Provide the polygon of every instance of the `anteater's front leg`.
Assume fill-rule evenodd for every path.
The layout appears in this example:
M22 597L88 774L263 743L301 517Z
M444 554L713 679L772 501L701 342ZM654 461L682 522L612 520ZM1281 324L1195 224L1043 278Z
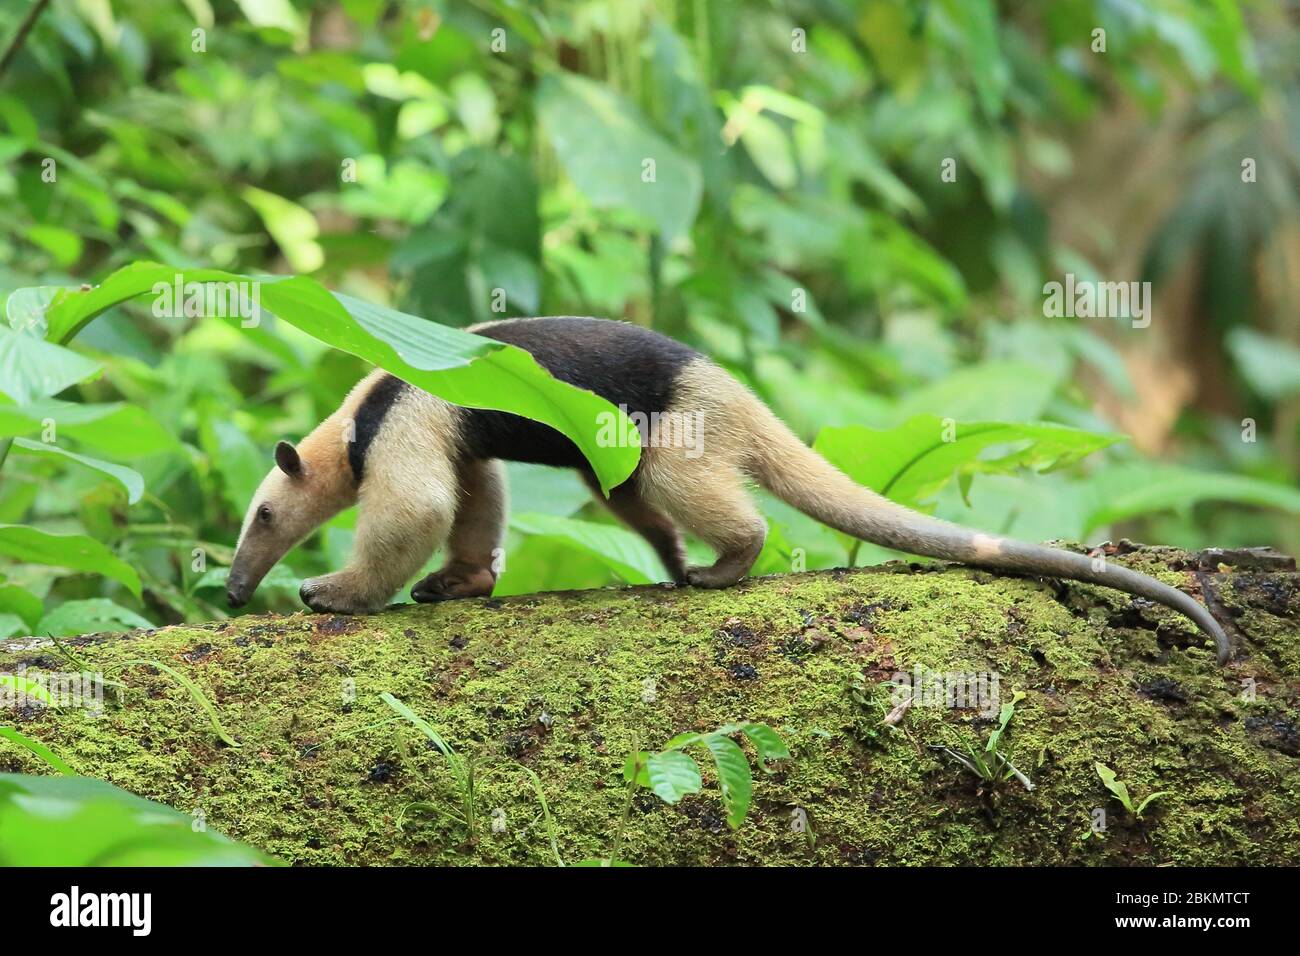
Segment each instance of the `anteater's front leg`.
M430 485L405 489L406 496L371 493L374 487L363 490L361 511L352 558L343 570L304 581L300 591L301 599L315 612L370 613L383 608L397 591L424 565L437 547L445 540L452 523L454 500L451 494L430 494Z
M457 469L460 497L448 544L447 561L442 569L425 577L412 588L411 595L418 602L431 602L459 598L491 595L500 567L499 559L507 520L507 497L505 471L501 461L468 459L461 462Z

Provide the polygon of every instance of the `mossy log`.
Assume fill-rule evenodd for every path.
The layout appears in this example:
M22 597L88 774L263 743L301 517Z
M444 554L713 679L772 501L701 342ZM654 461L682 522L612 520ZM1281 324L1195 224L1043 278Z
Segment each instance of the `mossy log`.
M1110 557L1204 597L1233 630L1235 657L1221 669L1209 641L1173 611L1102 588L1066 582L1002 577L962 567L908 564L752 579L726 591L640 587L393 608L367 618L323 615L247 616L219 623L77 638L71 649L86 665L127 686L97 717L73 708L26 707L16 723L82 771L184 811L201 810L210 826L291 862L305 864L554 864L555 854L527 768L535 772L553 815L555 844L566 863L606 856L625 813L624 761L635 742L652 751L677 734L744 720L767 722L782 735L793 757L755 775L753 809L739 830L730 830L706 756L704 790L671 806L644 789L631 802L617 856L635 864L1300 864L1300 584L1293 561L1268 552L1185 552L1120 544ZM1024 692L998 748L1033 784L984 782L941 748L982 750L998 720L986 711L916 703L889 726L895 673L996 674L1002 703ZM477 827L474 840L454 818L460 799L442 756L380 701L385 690L405 702L475 763ZM70 668L49 641L0 642L0 670ZM221 744L205 712L174 678L137 660L165 662L204 690L239 747ZM1095 764L1111 767L1136 802L1166 790L1137 820L1104 786ZM42 772L37 760L0 739L0 770Z

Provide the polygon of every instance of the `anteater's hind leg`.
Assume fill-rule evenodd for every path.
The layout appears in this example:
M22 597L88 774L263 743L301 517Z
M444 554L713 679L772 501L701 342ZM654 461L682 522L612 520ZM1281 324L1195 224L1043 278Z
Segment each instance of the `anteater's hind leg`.
M687 568L686 576L689 583L700 587L719 588L734 584L746 575L761 551L766 537L767 525L748 495L741 472L735 467L719 463L706 464L703 459L687 459L679 453L664 450L646 452L647 465L640 477L642 492L649 505L660 510L711 546L718 555L712 566Z
M685 548L681 532L667 515L647 503L633 481L629 481L611 491L609 498L604 497L594 476L585 472L584 477L596 497L617 517L645 538L657 553L671 579L677 583L685 583L687 576Z
M500 566L498 562L507 519L506 479L503 465L498 460L465 460L457 468L460 497L447 546L447 559L443 568L419 581L411 590L412 598L418 602L431 602L450 599L491 595Z

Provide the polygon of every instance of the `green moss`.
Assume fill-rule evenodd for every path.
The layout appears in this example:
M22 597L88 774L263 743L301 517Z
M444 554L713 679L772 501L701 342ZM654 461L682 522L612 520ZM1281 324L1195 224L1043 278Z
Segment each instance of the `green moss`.
M523 767L537 772L556 818L561 852L569 862L606 853L624 802L621 768L634 739L650 750L678 733L740 720L765 721L780 731L795 755L774 774L756 773L754 809L739 832L727 829L715 786L670 807L648 793L637 796L622 856L635 863L1300 863L1300 761L1296 754L1299 601L1292 573L1213 574L1221 603L1234 611L1248 635L1236 663L1223 670L1189 621L1103 589L1010 579L958 568L917 572L893 567L757 579L720 593L636 588L409 607L365 618L321 616L258 617L82 641L78 655L130 687L124 704L94 719L72 709L27 712L21 726L85 772L186 811L199 807L215 828L296 863L548 864L551 856L539 806ZM998 673L1003 699L1025 690L1002 749L1037 785L1032 793L1013 782L982 793L974 776L930 746L982 746L996 723L972 710L914 706L896 727L882 727L892 673L914 669ZM386 690L409 704L477 763L481 832L471 847L461 825L442 816L402 810L416 800L454 807L457 794L440 756L378 700ZM189 694L165 674L122 661L155 658L183 671L209 693L241 748L221 746ZM1107 793L1093 767L1099 761L1113 768L1137 796L1168 789L1139 824ZM1162 553L1123 558L1176 584L1187 582ZM49 649L0 651L0 670L50 661ZM28 755L0 741L0 769L41 770ZM1107 811L1104 839L1080 841L1097 806ZM816 840L792 825L802 810ZM504 833L488 826L497 809L505 814ZM1242 698L1245 679L1255 680L1255 701Z

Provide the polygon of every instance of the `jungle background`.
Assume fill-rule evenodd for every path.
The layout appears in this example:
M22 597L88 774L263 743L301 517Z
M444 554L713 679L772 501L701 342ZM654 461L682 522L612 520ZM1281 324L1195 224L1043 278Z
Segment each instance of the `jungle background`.
M0 300L19 288L92 284L132 261L313 277L331 288L453 327L510 315L602 315L653 327L702 349L751 386L806 440L865 448L865 432L818 433L858 425L897 437L918 414L969 422L1053 422L1128 437L1086 455L981 454L914 488L908 501L963 523L1028 539L1093 543L1118 536L1187 547L1300 544L1300 5L1282 0L1062 0L1048 4L960 0L469 2L122 0L0 1ZM9 447L0 478L0 525L46 535L0 534L0 634L68 634L225 617L222 582L243 513L279 439L297 440L329 413L368 366L279 322L254 335L219 321L156 318L146 303L117 308L88 326L70 347L103 369L58 397L116 409L92 427L63 429L55 454L29 440ZM512 526L500 594L663 579L645 543L614 525L574 475L512 465ZM852 543L766 498L771 533L756 574L876 562L898 555ZM1153 322L1045 316L1043 286L1069 273L1084 280L1153 282ZM264 584L250 610L297 609L299 581L345 564L356 514L348 512L295 550ZM94 540L140 575L141 596L49 543ZM21 351L5 329L0 404L20 405ZM16 328L27 305L13 298L7 314Z

